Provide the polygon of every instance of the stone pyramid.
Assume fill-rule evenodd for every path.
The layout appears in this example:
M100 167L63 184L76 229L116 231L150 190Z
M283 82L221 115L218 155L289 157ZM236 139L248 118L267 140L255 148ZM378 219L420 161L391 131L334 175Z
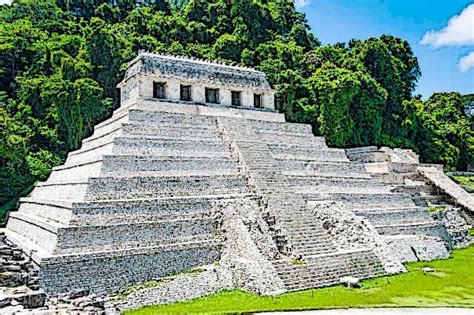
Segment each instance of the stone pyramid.
M273 108L273 93L264 75L258 71L202 61L144 53L132 61L121 85L122 106L110 118L96 126L92 136L84 140L80 149L70 153L64 165L55 168L47 181L38 184L29 197L21 199L19 210L10 214L5 233L40 265L40 282L46 291L55 293L87 288L94 292L111 292L131 283L146 281L210 264L222 265L233 278L234 286L265 294L338 284L345 277L370 278L403 271L403 251L418 251L430 259L448 256L449 243L444 227L432 219L426 208L415 203L413 196L369 174L361 163L350 162L344 150L328 148L323 137L314 137L310 125L288 123ZM207 103L210 88L218 92L220 103ZM156 98L155 82L166 85L166 95ZM192 100L180 100L185 89L192 92Z

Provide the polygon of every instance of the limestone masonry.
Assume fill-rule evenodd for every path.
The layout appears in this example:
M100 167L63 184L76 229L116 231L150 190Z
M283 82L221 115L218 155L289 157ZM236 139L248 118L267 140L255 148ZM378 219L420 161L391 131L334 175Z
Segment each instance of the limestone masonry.
M92 136L84 140L80 149L70 153L64 165L55 168L46 182L39 183L29 196L21 199L18 211L10 213L5 235L39 265L38 279L42 289L50 295L86 289L97 294L114 292L132 284L172 277L139 296L135 292L130 300L115 302L119 310L147 304L187 299L224 289L239 288L263 294L272 294L338 284L344 277L371 278L406 271L402 262L446 258L453 246L466 246L465 230L473 209L472 197L452 188L440 169L420 165L415 155L408 151L384 151L374 147L348 150L329 148L322 137L314 137L310 125L286 123L283 115L274 111L274 94L264 74L256 70L178 57L142 53L130 63L120 87L122 104L109 119L97 125ZM432 216L428 209L433 206L450 205L455 214Z

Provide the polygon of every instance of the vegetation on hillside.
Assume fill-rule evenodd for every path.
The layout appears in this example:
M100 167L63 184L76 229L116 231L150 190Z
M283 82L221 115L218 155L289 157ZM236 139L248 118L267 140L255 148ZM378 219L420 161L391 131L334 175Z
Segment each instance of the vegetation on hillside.
M458 183L470 190L474 192L474 176L462 176L459 175L451 177Z
M453 252L453 257L447 260L411 263L407 264L408 272L395 276L364 280L360 289L350 289L340 286L295 292L284 294L274 297L265 297L240 291L229 291L190 301L167 305L151 306L136 310L124 312L129 315L150 314L179 314L214 313L218 314L231 313L249 313L260 312L339 308L396 307L453 307L474 308L474 270L472 266L474 255L474 245L466 249L457 250ZM430 267L435 270L431 273L424 273L422 267Z
M292 0L173 0L149 0L138 6L135 0L116 0L114 6L105 0L14 0L12 6L0 6L0 151L0 216L15 205L18 196L27 194L36 181L46 179L52 168L64 160L68 151L78 148L82 139L91 133L94 124L108 117L118 105L118 95L115 87L122 77L125 64L141 50L214 59L255 67L266 72L277 93L276 106L290 121L311 122L316 134L325 136L331 146L345 147L367 145L409 146L419 152L424 161L444 163L448 169L461 169L474 160L473 135L468 118L461 109L462 97L456 93L433 95L426 103L411 97L421 73L416 58L407 41L391 36L384 36L323 47L310 31L304 16L296 11Z

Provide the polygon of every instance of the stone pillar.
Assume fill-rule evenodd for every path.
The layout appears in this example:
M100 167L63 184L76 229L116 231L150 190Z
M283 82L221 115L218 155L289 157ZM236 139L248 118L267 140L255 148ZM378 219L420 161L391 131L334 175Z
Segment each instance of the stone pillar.
M253 108L254 107L253 100L253 92L251 91L242 91L241 96L242 106L245 107L249 107Z
M169 99L178 101L179 99L180 101L180 82L176 80L167 80L166 89L166 97Z
M221 88L220 87L219 92L220 103L227 106L232 104L231 95L231 90L225 88Z
M136 99L140 97L140 81L136 78L132 77L126 81L120 86L118 87L120 88L121 106L129 104L133 102L135 102Z
M265 108L274 110L275 109L274 98L274 92L267 91L267 92L263 94L262 99L263 103L263 107Z
M153 96L153 79L148 77L141 77L140 80L139 97L144 98L152 98Z
M205 103L206 99L205 98L205 86L204 86L200 84L191 84L192 86L192 98L194 102Z

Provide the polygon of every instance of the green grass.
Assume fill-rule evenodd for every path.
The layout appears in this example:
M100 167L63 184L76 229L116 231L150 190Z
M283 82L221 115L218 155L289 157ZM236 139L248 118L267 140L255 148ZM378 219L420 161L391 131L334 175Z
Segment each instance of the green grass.
M364 307L474 307L474 245L469 248L455 251L451 259L428 262L407 263L408 273L363 281L361 289L347 289L342 286L338 286L283 294L275 297L264 297L236 290L223 292L210 296L186 302L167 305L151 306L127 312L126 314L188 313L198 313L203 312L212 313L251 312L335 308ZM434 268L436 272L424 274L420 269L426 266Z
M470 189L474 190L474 176L453 176L454 179L459 183L469 188Z
M438 212L439 211L443 211L447 209L448 207L444 205L438 205L434 206L430 206L428 209L430 213Z
M296 259L292 261L291 264L295 266L297 266L304 265L305 263L305 262L299 259Z

